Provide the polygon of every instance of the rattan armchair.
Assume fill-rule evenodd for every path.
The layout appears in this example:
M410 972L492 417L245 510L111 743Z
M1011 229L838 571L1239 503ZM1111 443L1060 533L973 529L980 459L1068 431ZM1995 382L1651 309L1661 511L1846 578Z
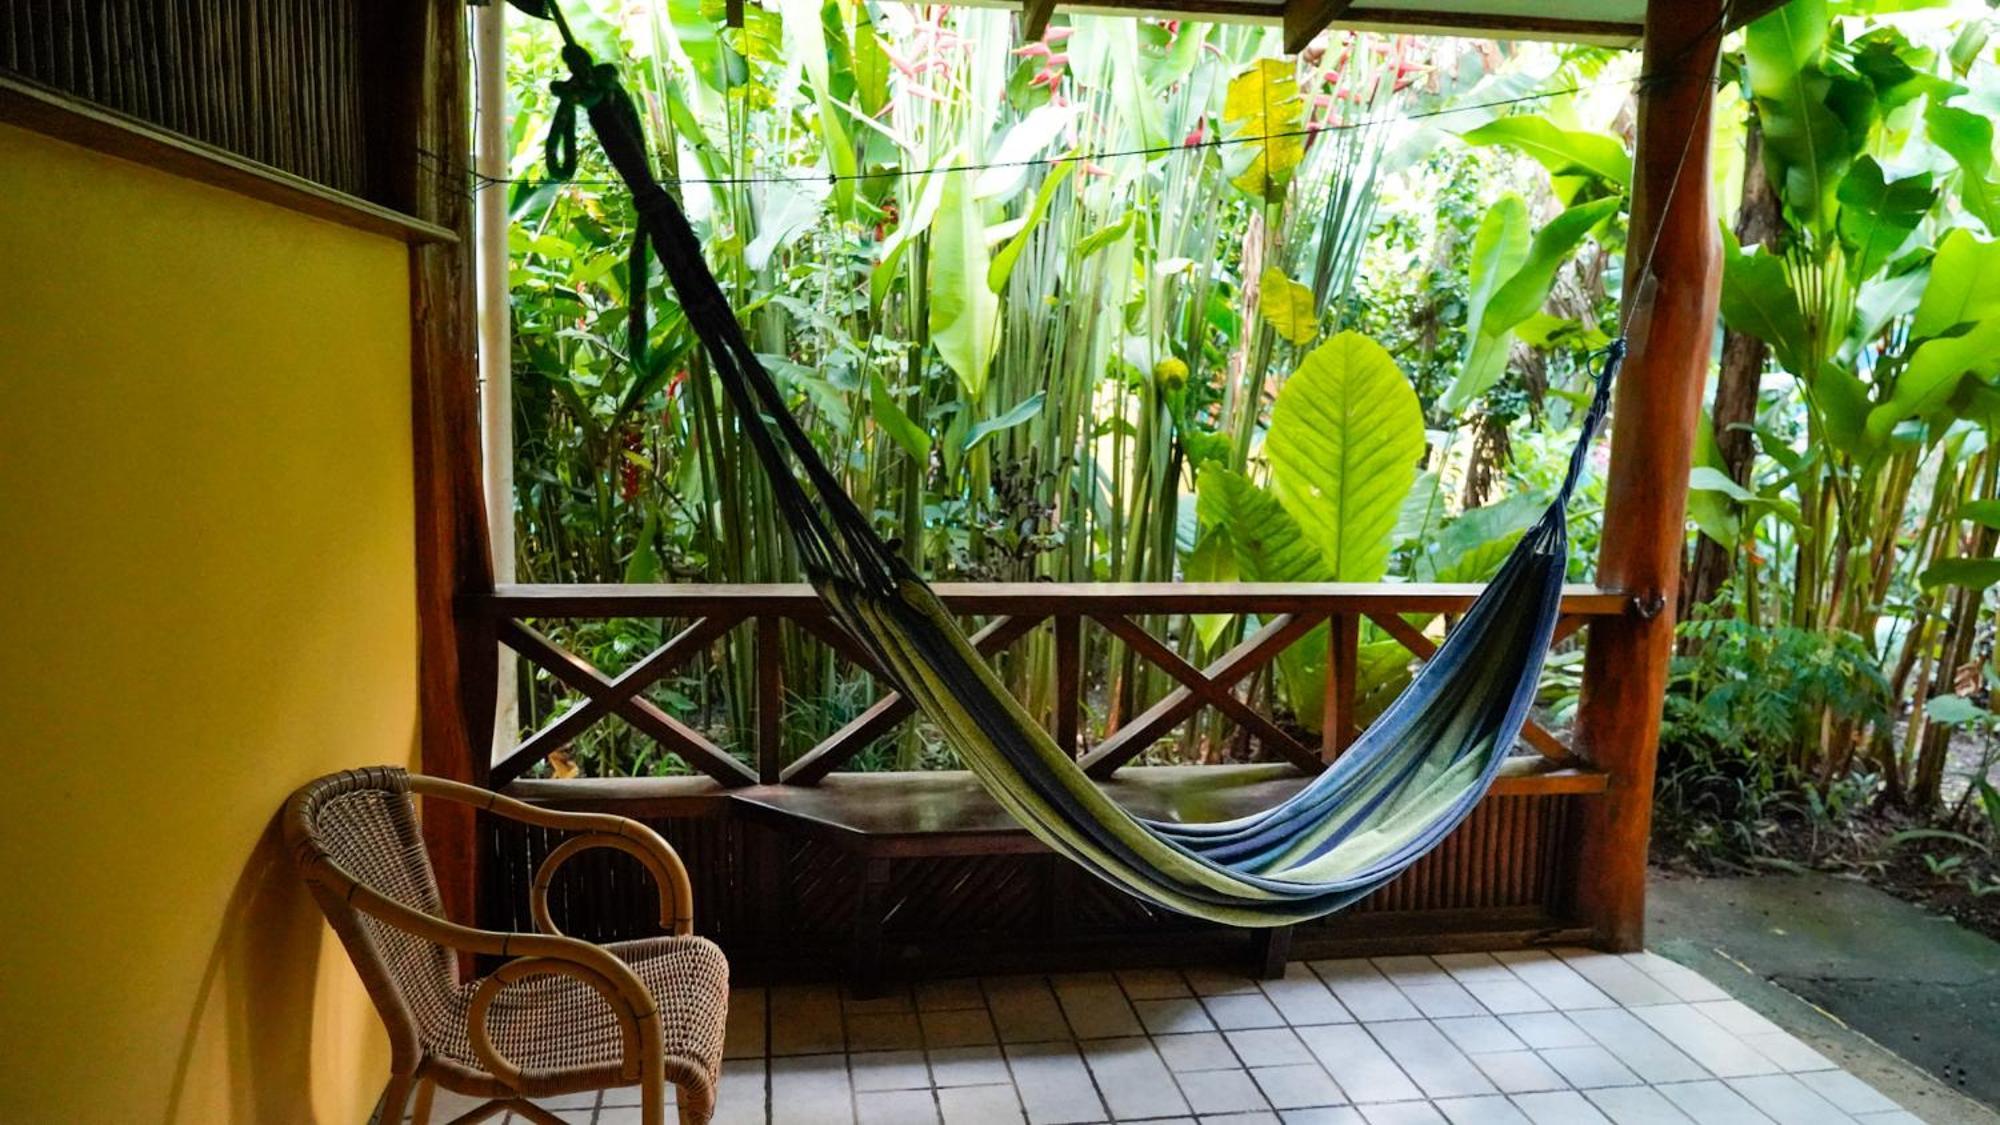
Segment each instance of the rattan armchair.
M680 1122L706 1123L714 1109L729 985L726 960L713 944L692 934L691 890L685 868L671 847L649 828L621 816L551 812L477 788L385 767L343 772L311 782L292 796L283 815L287 844L304 879L350 956L389 1031L392 1069L379 1121L398 1125L414 1091L416 1122L426 1123L435 1087L489 1100L451 1123L469 1125L507 1110L543 1125L563 1123L527 1099L632 1085L640 1086L644 1125L665 1125L666 1083L675 1084ZM445 920L435 878L419 834L413 795L460 802L525 823L576 833L552 851L535 875L529 898L539 934L504 933L462 926ZM560 934L549 916L548 889L559 867L584 850L614 848L639 859L658 883L663 926L672 936L600 946ZM489 975L461 984L457 971L458 953L512 957Z

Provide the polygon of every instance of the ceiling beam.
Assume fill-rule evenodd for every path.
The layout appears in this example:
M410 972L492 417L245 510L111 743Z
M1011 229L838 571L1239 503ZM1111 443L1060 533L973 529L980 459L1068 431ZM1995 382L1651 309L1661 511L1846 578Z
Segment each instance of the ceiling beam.
M1056 0L1023 0L1021 11L1022 42L1027 43L1037 42L1044 38L1047 28L1056 6Z
M1286 0L1283 12L1283 39L1285 53L1296 55L1303 51L1317 34L1343 15L1353 6L1353 0Z
M1730 29L1739 28L1785 5L1790 0L1738 0L1732 5L1728 19Z

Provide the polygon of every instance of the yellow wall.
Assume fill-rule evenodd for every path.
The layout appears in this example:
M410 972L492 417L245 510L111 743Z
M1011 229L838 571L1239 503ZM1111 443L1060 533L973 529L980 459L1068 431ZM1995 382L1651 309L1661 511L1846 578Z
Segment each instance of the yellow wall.
M383 1081L387 1047L358 982L274 845L273 814L295 785L343 766L412 760L417 730L406 250L400 245L0 125L0 788L0 1123L362 1122Z

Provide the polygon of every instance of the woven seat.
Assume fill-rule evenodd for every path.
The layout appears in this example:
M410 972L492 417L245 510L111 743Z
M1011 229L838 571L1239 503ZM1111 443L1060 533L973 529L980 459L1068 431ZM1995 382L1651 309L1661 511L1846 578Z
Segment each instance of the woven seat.
M728 994L728 964L713 943L690 935L692 918L688 878L675 852L649 828L622 817L548 812L486 791L386 767L349 771L314 781L293 794L284 819L288 843L305 881L347 949L388 1029L392 1051L391 1076L380 1120L395 1123L414 1089L417 1122L425 1122L434 1086L490 1100L457 1122L477 1121L507 1109L544 1125L562 1122L526 1099L638 1084L644 1125L663 1125L667 1082L676 1085L681 1122L706 1122L714 1109ZM508 934L459 926L447 920L417 825L412 795L462 802L530 824L577 833L553 849L536 875L529 899L540 933ZM576 854L596 846L627 852L648 868L659 886L663 925L673 936L598 946L559 934L548 914L547 891L557 869ZM456 973L459 952L512 957L488 976L461 983Z

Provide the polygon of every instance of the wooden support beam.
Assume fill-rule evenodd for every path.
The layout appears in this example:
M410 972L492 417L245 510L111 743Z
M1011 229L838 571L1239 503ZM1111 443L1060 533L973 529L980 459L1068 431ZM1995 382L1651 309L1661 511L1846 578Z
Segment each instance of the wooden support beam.
M1303 51L1317 34L1346 13L1353 5L1353 0L1287 0L1283 12L1283 44L1286 53L1295 55Z
M1605 795L1580 807L1575 908L1605 949L1638 950L1643 944L1645 879L1657 742L1673 638L1673 607L1685 537L1685 511L1692 452L1717 322L1720 258L1717 225L1709 204L1711 106L1725 0L1653 0L1648 9L1642 70L1654 79L1639 93L1636 169L1622 304L1631 351L1615 392L1612 449L1597 578L1632 597L1627 615L1595 621L1587 648L1578 715L1577 748L1611 778Z
M1021 20L1021 39L1023 43L1032 43L1040 41L1045 36L1056 5L1055 0L1023 0Z
M1053 710L1052 732L1058 745L1073 758L1081 751L1078 740L1081 705L1081 618L1071 615L1056 618L1054 624L1055 673L1056 681L1051 695Z
M367 110L377 198L425 223L452 233L456 241L410 248L411 377L421 764L424 773L473 784L488 783L497 670L493 619L457 608L493 590L482 485L471 202L461 172L470 167L470 57L464 8L461 0L424 0L382 7L363 32L363 49L376 71ZM474 814L463 805L427 799L423 827L447 912L454 921L475 922L480 843Z
M1355 717L1359 658L1359 618L1351 614L1336 614L1329 620L1328 674L1322 709L1322 760L1331 762L1352 745L1359 732Z

